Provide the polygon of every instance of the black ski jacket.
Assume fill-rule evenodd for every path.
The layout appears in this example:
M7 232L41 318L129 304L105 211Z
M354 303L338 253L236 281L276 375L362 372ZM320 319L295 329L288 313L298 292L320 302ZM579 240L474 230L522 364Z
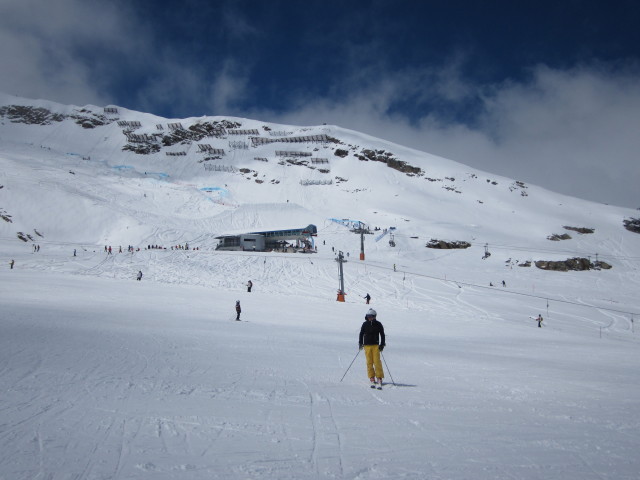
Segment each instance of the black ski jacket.
M362 325L359 337L359 345L385 345L385 337L384 328L382 324L378 321L374 319L373 321L365 320Z

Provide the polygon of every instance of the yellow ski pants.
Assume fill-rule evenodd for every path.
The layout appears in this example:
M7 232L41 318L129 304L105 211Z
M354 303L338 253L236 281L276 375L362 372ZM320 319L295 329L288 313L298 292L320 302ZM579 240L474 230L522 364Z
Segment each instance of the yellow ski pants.
M381 361L380 354L379 345L364 345L364 348L366 361L368 377L371 378L376 377L380 378L384 378L384 374Z

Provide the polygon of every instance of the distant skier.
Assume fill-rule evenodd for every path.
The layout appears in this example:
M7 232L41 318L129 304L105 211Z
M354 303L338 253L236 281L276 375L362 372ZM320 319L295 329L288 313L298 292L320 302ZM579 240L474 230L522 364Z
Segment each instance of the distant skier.
M367 293L365 297L362 297L366 300L366 304L369 304L371 299L371 296Z
M250 279L247 283L247 288L248 290L246 291L250 292L251 292L251 290L253 285L251 280Z
M74 249L73 254L74 257L76 257L76 249Z
M241 301L237 300L235 305L235 309L237 314L236 321L240 321L241 307L240 302Z
M13 269L14 267L15 262L13 258L10 262L10 269Z
M538 323L538 327L541 328L542 320L543 322L543 317L539 314L537 318L535 319Z
M377 313L374 309L369 309L365 316L364 324L363 322L359 336L359 348L365 350L365 354L367 369L367 373L371 383L371 388L376 388L381 389L384 376L380 355L385 346L385 335L383 325L376 319Z
M502 283L503 287L506 287L506 283L503 279Z
M141 270L140 270L137 275L137 281L141 281L143 274Z

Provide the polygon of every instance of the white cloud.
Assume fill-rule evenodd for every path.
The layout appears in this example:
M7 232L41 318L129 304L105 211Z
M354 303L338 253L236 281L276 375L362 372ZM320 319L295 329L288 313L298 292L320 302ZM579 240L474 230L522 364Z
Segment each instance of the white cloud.
M446 157L479 169L533 183L558 192L602 202L634 207L640 206L640 197L637 193L640 180L640 140L637 130L640 123L640 76L636 69L616 70L600 63L563 71L541 66L532 69L530 80L521 83L508 82L490 87L471 85L457 74L459 65L437 73L430 70L378 75L378 80L339 100L315 99L299 101L299 108L284 113L250 112L255 116L285 123L302 124L330 123L361 131L402 144ZM463 100L473 95L480 95L483 112L473 127L445 119L434 113L426 115L416 124L401 112L389 113L390 107L405 96L416 96L422 100Z
M0 57L3 67L0 71L0 90L20 96L42 98L68 103L99 103L105 101L105 96L93 84L90 68L75 56L77 46L106 45L115 50L122 50L121 36L123 25L120 12L102 2L71 0L62 0L55 2L32 0L24 0L20 2L1 2L0 7Z
M248 79L246 70L237 62L232 60L227 60L211 84L210 91L210 104L214 112L218 115L223 115L233 110L233 104L239 102L245 97L248 87Z
M114 103L151 112L168 111L180 112L187 116L229 112L230 104L241 98L246 87L244 67L232 60L220 61L222 67L214 74L209 73L204 65L206 61L198 62L158 38L163 32L156 31L123 2L105 2L97 0L24 0L20 2L0 2L0 63L4 66L0 71L0 91L29 98L42 98L66 104L83 105L89 103L101 105ZM225 31L234 36L250 35L253 31L251 26L239 16L226 11L224 18ZM126 82L128 86L116 93L113 83ZM127 100L115 98L117 94L124 96Z
M637 158L640 145L637 128L640 123L640 87L638 71L613 71L600 64L563 71L540 66L534 69L531 81L525 84L507 84L494 90L485 103L486 110L479 132L489 140L484 151L463 151L459 153L495 171L497 167L511 176L524 176L531 182L565 193L604 202L640 207L636 184L640 179L640 163ZM455 136L444 141L440 148L448 150L447 141L455 140Z

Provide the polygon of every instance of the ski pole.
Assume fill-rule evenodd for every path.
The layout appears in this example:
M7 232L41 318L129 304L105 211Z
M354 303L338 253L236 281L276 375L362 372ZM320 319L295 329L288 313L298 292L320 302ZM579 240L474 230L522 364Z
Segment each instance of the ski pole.
M356 355L347 369L344 374L340 381L341 383L342 381L351 367L355 361L360 352L360 349L359 349Z
M390 371L387 364L386 360L381 351L380 353L381 355L385 364L385 366L394 386L396 385L394 381Z

